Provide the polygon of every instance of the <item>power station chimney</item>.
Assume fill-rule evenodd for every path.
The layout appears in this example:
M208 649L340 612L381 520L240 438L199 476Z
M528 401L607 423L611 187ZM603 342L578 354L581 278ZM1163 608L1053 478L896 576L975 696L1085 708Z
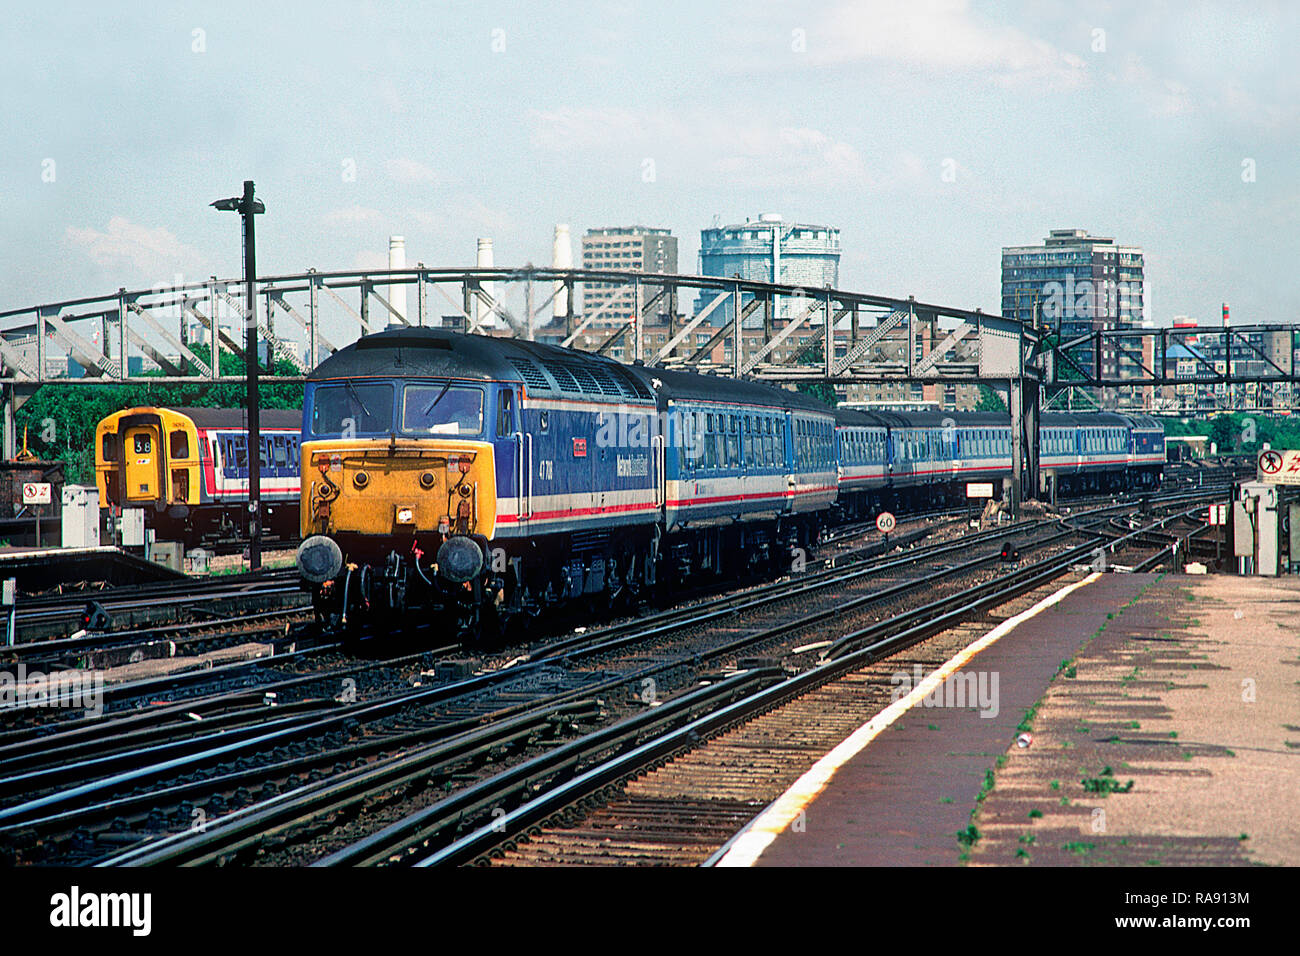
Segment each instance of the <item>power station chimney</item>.
M572 269L573 263L570 230L568 224L556 224L554 230L553 253L552 266L556 269ZM556 281L553 302L553 315L556 322L565 319L569 314L569 301L568 290L563 282Z
M1222 323L1224 328L1228 328L1230 326L1229 305L1225 302L1222 306Z
M401 319L390 317L390 324L400 324L405 321L407 316L406 305L406 284L391 284L388 288L390 305ZM404 240L404 236L390 236L388 258L390 271L404 270L406 266Z
M478 268L490 268L494 266L493 251L493 240L489 238L479 238L477 244L477 258L476 263ZM480 324L491 314L491 310L477 297L475 297L474 313L476 326ZM480 284L483 292L495 299L494 283L484 282Z

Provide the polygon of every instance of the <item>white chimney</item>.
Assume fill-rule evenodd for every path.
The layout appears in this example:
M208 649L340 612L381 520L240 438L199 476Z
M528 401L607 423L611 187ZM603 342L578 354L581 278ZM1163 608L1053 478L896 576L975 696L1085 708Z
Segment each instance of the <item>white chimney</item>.
M388 300L395 312L400 316L400 320L391 316L389 324L401 324L406 318L406 285L391 284L388 288L389 295ZM389 270L404 270L406 266L404 242L404 236L390 236L388 257L389 263Z
M494 266L493 253L493 240L489 238L479 238L477 245L477 258L476 263L478 268L490 268ZM473 312L476 326L491 314L489 309L476 295ZM494 283L485 282L481 284L483 292L495 298Z
M568 224L557 224L554 229L553 256L552 266L556 269L571 269L573 265L572 249L570 237L570 230ZM564 283L556 280L553 302L553 317L558 321L567 317L569 313L569 295Z

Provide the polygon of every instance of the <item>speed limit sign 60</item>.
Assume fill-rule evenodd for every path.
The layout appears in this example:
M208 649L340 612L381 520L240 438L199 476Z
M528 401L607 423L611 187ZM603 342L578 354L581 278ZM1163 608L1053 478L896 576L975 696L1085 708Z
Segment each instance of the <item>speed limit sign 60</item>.
M879 514L876 520L876 527L881 533L888 534L892 532L896 525L896 521L895 516L891 513L886 511Z

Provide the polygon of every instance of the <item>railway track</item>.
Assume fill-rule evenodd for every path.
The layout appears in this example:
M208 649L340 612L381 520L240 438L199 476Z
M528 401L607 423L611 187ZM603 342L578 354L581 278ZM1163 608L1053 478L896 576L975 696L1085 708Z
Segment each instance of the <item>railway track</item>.
M509 790L496 794L498 803L515 796L514 809L486 826L480 826L439 847L431 838L448 829L433 830L429 813L326 861L333 864L400 863L422 867L482 862L509 854L508 862L610 863L621 848L624 859L634 862L699 862L710 824L714 840L783 791L782 785L807 767L844 726L823 736L806 732L825 717L844 712L840 705L855 699L861 723L861 690L871 688L877 703L888 702L881 662L890 659L890 671L902 663L890 657L959 624L970 612L998 607L1052 583L1090 550L1084 545L917 611L917 616L839 637L816 668L771 685L612 757L593 758L583 771L535 795ZM691 771L673 774L625 793L625 785L649 768L667 766L677 757L694 752L701 742L766 714L768 722L703 746L712 752L695 763ZM766 766L751 768L756 752L770 755ZM589 810L606 808L597 821L588 823ZM790 726L801 728L792 745L786 743ZM924 665L933 666L945 658L932 653ZM722 788L722 801L701 807ZM662 856L645 852L652 847L663 847ZM1164 526L1175 515L1152 523ZM754 787L765 777L768 785Z
M494 778L464 767L465 752L454 749L472 741L474 755L490 754L493 747L534 751L542 747L539 738L523 743L517 735L495 744L488 734L500 719L452 738L408 754L394 753L376 760L376 767L352 767L328 780L315 781L222 818L200 833L173 834L105 859L110 863L197 862L260 858L264 862L304 862L312 858L300 850L303 830L324 846L334 846L338 840L320 840L321 833L354 828L354 821L372 816L375 824L395 815L394 826L403 818L399 810L421 800L436 807L437 783L455 785L454 777L477 780L454 791L459 821L463 818L462 794ZM604 701L604 710L620 710L611 695L619 688L638 687L645 679L664 678L665 698L648 707L640 703L625 721L643 717L665 728L685 715L693 720L718 705L711 695L692 690L713 667L707 686L725 694L735 688L737 675L756 674L760 682L781 679L782 667L754 662L731 673L718 669L718 661L732 660L782 633L796 640L800 628L789 623L775 628L751 628L751 634L684 650L682 656L661 660L633 648L630 652L642 666L630 671L622 669L600 682L527 703L538 723L529 732L535 738L547 709ZM560 656L570 672L581 662L629 649L627 630L582 635L581 646L568 647ZM490 679L507 682L557 662L554 657L514 662L515 673ZM553 738L546 753L562 753L570 745ZM827 618L824 608L803 622L805 628ZM967 588L948 598L968 604L972 594ZM691 670L674 686L671 671ZM680 713L676 701L689 699L696 702ZM649 630L671 627L663 622L650 622ZM893 613L885 622L911 619ZM400 802L393 798L395 788L404 794ZM655 635L644 633L637 640L652 640ZM605 727L622 725L609 720L606 714Z
M972 574L986 586L999 542L1017 537L1022 553L1064 554L1068 537L1081 537L1094 548L1116 537L1108 515L1131 505L1111 503L1064 522L1035 521L903 550L896 535L889 554L871 554L880 542L869 542L790 578L536 645L519 654L450 661L454 646L385 661L349 662L329 641L313 648L284 642L274 657L110 686L104 690L110 717L0 730L0 856L23 862L164 862L246 859L281 863L315 862L402 820L413 804L427 806L495 779L502 759L514 766L645 713L659 714L663 732L721 706L704 688L730 694L743 674L746 694L809 666L829 627L860 634L883 623L913 620L920 587L949 600L968 593ZM138 636L124 633L107 641L97 653L123 652ZM46 641L46 653L81 653L85 648ZM341 690L350 678L360 692L350 700ZM642 698L647 682L657 689L651 707ZM675 701L694 700L681 717ZM203 831L190 833L194 819L205 820ZM1188 496L1167 496L1166 508Z

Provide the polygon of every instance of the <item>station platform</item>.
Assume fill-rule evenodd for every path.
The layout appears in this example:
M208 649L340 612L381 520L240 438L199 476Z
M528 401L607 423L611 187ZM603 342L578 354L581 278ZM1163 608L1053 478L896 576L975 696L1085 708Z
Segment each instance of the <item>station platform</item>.
M81 548L0 548L0 580L14 578L20 591L31 593L43 592L60 586L102 581L110 585L139 584L186 579L183 574L115 547L101 546Z
M1081 577L998 626L935 672L921 686L852 733L735 837L714 862L724 866L864 865L870 866L1300 864L1300 819L1293 813L1294 795L1300 791L1300 694L1296 694L1300 580L1112 573ZM982 675L992 696L980 706L952 706L953 675Z

